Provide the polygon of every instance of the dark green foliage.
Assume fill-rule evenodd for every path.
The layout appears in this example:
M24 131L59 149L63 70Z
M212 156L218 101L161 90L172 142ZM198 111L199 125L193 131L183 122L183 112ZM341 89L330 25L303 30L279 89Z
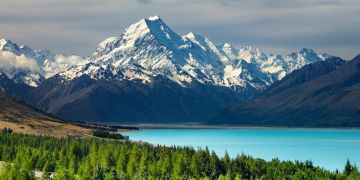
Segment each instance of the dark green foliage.
M1 132L3 134L10 134L14 131L12 129L8 128L6 128L6 127L2 129Z
M356 166L351 164L349 160L347 160L345 166L344 173L349 176L351 174L354 172L358 172L358 170Z
M104 138L113 139L124 139L124 138L121 134L117 133L111 133L107 131L99 130L94 130L93 132L93 136Z
M231 159L227 153L224 157L220 158L213 152L209 152L208 148L195 150L190 147L168 147L156 145L112 141L93 138L86 139L45 137L28 135L8 134L0 134L0 160L8 162L0 168L0 179L34 179L34 170L43 171L43 179L49 179L51 174L55 173L54 179L104 179L108 180L129 179L228 179L303 179L360 179L360 174L355 166L347 162L343 173L339 173L338 171L332 172L314 166L310 161L302 162L281 161L277 159L268 162L261 159L256 159L246 155L240 155Z

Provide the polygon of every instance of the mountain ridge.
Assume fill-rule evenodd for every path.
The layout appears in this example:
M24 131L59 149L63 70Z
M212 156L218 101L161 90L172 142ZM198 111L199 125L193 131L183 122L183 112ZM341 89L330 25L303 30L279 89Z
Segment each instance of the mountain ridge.
M247 46L237 49L227 43L217 45L208 38L191 32L182 36L178 35L169 27L163 21L160 17L156 16L141 20L128 27L120 36L107 38L99 44L94 53L86 59L81 59L73 62L71 58L67 57L62 61L52 57L49 61L45 53L42 59L37 56L29 55L39 64L46 61L51 62L52 66L38 66L40 70L31 72L39 73L43 79L20 95L16 92L11 95L40 109L65 119L87 121L124 121L149 122L204 121L214 115L221 108L227 104L251 100L259 95L275 82L281 79L294 70L307 64L321 61L330 56L318 54L312 50L306 48L288 55L267 55L258 49ZM8 85L15 86L22 83L8 75L8 79L16 81ZM81 110L87 113L77 113ZM15 89L7 87L2 89ZM24 80L22 84L27 84Z
M4 39L0 39L0 64L3 67L0 67L0 71L4 72L9 78L13 79L17 83L24 83L33 87L35 87L42 83L44 80L58 73L67 69L73 65L84 62L85 61L82 57L73 55L69 56L58 54L57 55L53 54L47 50L35 50L25 45L18 46L17 44L9 40ZM17 79L12 77L18 77Z
M319 127L360 127L360 105L357 100L360 99L358 93L360 89L360 56L356 56L354 59L346 63L338 58L333 58L326 61L308 65L299 70L295 71L284 79L275 84L263 95L249 102L242 104L226 108L215 117L218 122L247 125L277 125ZM314 75L311 79L307 77ZM314 71L314 68L319 71Z

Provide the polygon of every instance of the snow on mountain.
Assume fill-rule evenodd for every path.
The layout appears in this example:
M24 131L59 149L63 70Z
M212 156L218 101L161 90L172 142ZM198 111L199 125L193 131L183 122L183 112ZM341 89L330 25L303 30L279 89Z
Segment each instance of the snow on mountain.
M200 62L193 62L193 56L189 51L192 45L190 41L185 38L181 37L172 31L159 17L155 16L147 19L143 19L127 28L123 34L119 37L112 37L107 39L100 44L96 51L90 59L95 63L104 64L112 64L116 67L120 68L125 66L134 68L141 67L152 72L154 74L164 75L180 84L187 83L191 83L192 79L190 76L195 76L200 74L208 69L193 68L196 66L200 66ZM195 73L195 69L200 71L199 73Z
M115 67L120 68L124 71L124 67L133 67L134 70L140 67L151 73L151 76L159 75L164 76L183 86L190 84L195 81L199 83L223 86L239 86L244 87L249 86L260 87L272 81L270 76L260 71L254 70L254 67L244 70L244 68L250 68L250 66L242 66L243 63L239 63L240 59L231 58L207 38L191 33L184 36L179 36L173 31L162 21L160 17L156 16L147 19L143 19L127 28L121 36L117 37L111 37L100 43L94 54L90 57L90 61L104 65L111 64ZM245 76L241 76L240 72L250 72ZM147 75L138 78L142 78L151 79Z
M34 50L26 46L19 46L7 40L0 40L0 89L14 97L47 112L68 120L123 122L157 122L161 123L192 122L204 122L216 115L225 105L248 101L258 96L274 82L280 80L289 73L307 64L323 60L330 56L325 54L319 55L310 49L305 49L286 55L268 55L248 45L238 49L227 43L218 45L207 38L191 32L185 35L181 36L172 31L157 15L140 21L130 26L120 35L116 37L109 37L99 44L94 53L86 59L76 56L55 55L46 50ZM29 87L25 84L33 86L38 88Z
M299 52L294 52L287 55L272 55L274 54L267 55L256 48L252 48L251 46L245 46L238 50L227 43L223 43L225 44L218 46L227 56L233 59L237 59L236 58L245 60L246 62L256 64L262 72L271 74L273 76L273 80L279 80L289 73L296 69L298 69L307 64L325 60L332 56L327 54L317 54L314 50L306 48L301 49Z
M183 36L179 36L166 25L159 16L154 16L140 21L130 26L118 37L111 37L101 42L89 60L94 63L105 65L111 64L114 68L120 69L129 75L123 78L143 78L147 80L151 79L150 76L164 76L183 86L196 82L204 84L209 84L228 87L250 87L262 89L269 85L273 82L279 80L292 71L301 67L306 64L324 60L329 55L317 55L312 49L303 49L297 53L292 53L286 56L280 55L267 55L258 49L247 46L237 49L227 43L221 45L217 45L207 38L191 32ZM140 69L148 71L143 76L131 77L130 71Z
M116 81L137 79L149 83L153 77L160 76L168 78L182 86L186 86L194 83L209 84L218 86L263 89L275 81L279 80L292 71L310 63L324 60L330 56L326 54L319 55L310 49L305 49L286 55L268 55L248 45L238 49L227 43L217 45L207 38L191 32L183 36L178 35L165 24L159 16L152 16L129 26L120 36L107 38L99 44L95 52L87 59L77 56L55 55L46 50L33 50L25 45L20 47L8 40L0 39L0 52L10 52L16 57L26 58L37 67L17 66L5 69L3 65L0 69L10 77L19 76L18 80L35 87L42 81L58 73L68 81L85 74L94 79L116 80Z
M69 68L73 65L85 62L84 58L75 55L69 56L59 55L55 55L46 50L34 50L29 47L25 45L19 46L9 40L0 39L0 70L13 80L18 83L24 83L35 87L40 84L43 80Z
M17 55L18 55L22 54L19 52L21 51L17 45L13 43L9 40L4 39L0 39L0 50L4 51L8 51L12 52Z

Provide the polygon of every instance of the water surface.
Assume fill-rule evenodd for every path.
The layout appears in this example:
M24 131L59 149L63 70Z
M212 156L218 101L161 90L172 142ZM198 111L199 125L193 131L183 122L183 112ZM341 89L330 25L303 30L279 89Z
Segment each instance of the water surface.
M130 132L125 135L129 135L131 140L135 140L148 142L156 144L168 145L191 146L195 148L203 148L207 146L210 150L214 150L218 155L223 156L225 150L233 157L239 154L244 153L251 156L268 160L276 157L282 160L300 160L302 161L309 160L313 161L315 165L321 166L327 169L332 170L337 169L342 170L347 159L350 159L351 162L360 165L360 130L305 130L283 129L191 129L145 129L145 130Z

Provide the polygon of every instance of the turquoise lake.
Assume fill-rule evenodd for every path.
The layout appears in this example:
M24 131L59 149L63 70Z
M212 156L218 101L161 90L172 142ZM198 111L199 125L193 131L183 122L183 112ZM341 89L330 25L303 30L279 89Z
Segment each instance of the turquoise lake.
M213 150L219 155L223 157L225 150L233 157L242 153L258 158L269 160L277 157L281 160L311 160L315 165L323 167L330 170L338 169L343 170L347 158L353 163L360 165L360 130L305 130L283 129L260 129L258 130L252 129L164 129L147 129L124 134L129 136L131 140L143 141L155 144L167 145L190 146L197 148L203 148L207 146L209 150Z

